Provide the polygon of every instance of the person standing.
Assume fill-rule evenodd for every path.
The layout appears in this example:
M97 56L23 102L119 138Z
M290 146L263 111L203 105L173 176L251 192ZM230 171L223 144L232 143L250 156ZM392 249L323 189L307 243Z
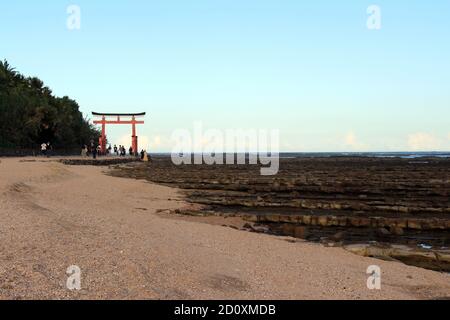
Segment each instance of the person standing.
M47 142L46 153L48 158L49 157L51 156L52 147L50 143L51 142Z
M150 159L146 150L144 150L144 154L143 161L145 162L149 162L150 160Z
M93 159L96 159L97 157L98 150L96 146L94 144L92 147L92 153Z
M95 159L97 158L97 146L96 146L94 141L92 140L91 139L90 148L90 152L92 155L94 160Z
M47 154L47 145L46 143L42 143L41 146L41 154L44 156L48 155Z
M81 155L82 157L86 157L88 152L87 147L88 146L84 145L82 146Z
M117 157L119 155L118 152L118 150L117 145L114 145L114 153Z

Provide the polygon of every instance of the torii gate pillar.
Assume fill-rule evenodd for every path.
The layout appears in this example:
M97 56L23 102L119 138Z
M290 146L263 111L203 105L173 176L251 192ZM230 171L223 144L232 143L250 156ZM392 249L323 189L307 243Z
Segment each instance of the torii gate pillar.
M132 118L132 145L133 153L136 154L139 152L138 149L138 138L136 134L136 120L134 115Z

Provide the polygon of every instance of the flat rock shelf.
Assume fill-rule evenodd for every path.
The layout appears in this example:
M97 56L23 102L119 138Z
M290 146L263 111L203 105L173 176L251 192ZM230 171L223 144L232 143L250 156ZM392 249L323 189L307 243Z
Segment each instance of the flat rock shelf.
M82 165L103 166L107 166L121 164L140 162L140 159L131 157L127 158L102 158L94 159L90 158L68 159L64 159L58 160L62 163L66 165L77 165L84 166Z
M193 207L166 213L190 216L205 216L239 217L246 221L246 230L276 234L320 242L326 245L343 245L363 244L372 246L401 245L409 246L408 252L417 256L431 257L433 264L430 269L450 271L450 260L446 258L450 244L450 158L427 158L415 159L352 157L302 158L280 159L280 173L275 176L260 176L260 165L173 165L169 157L153 157L151 164L135 163L117 166L110 174L116 176L142 179L183 189L188 201L192 203ZM407 263L424 266L415 259L404 258L401 253L394 256ZM401 246L393 250L380 250L376 252L400 252ZM424 255L416 253L424 251Z

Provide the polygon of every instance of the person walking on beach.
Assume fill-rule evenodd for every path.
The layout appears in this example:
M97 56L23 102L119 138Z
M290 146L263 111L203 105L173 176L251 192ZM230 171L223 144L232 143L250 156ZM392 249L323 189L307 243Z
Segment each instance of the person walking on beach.
M81 154L82 157L86 157L88 154L88 149L87 145L83 145L82 149Z
M118 150L117 145L114 145L114 153L117 157L119 155L118 152Z
M93 159L96 159L97 157L97 152L98 150L96 146L94 145L92 145L92 153Z
M146 150L144 150L144 154L143 159L144 162L149 162L150 160L150 159Z
M44 156L48 155L47 154L47 145L46 143L42 143L41 146L41 154Z
M133 150L131 146L129 149L129 155L132 156L133 156Z
M50 153L52 149L52 147L50 143L51 142L47 142L46 151L47 157L50 157L51 154Z
M90 148L90 152L92 155L93 159L96 159L97 157L97 146L96 146L94 141L92 140L91 139Z

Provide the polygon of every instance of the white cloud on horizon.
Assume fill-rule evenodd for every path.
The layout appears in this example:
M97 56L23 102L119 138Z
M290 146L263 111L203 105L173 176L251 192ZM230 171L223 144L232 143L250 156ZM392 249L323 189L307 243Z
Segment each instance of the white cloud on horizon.
M367 146L363 143L360 142L353 131L351 131L347 133L344 138L344 145L351 148L351 150L356 151L363 151L367 149Z
M408 147L413 151L435 151L439 150L442 146L442 144L439 138L432 134L424 132L419 132L411 134L408 137Z

